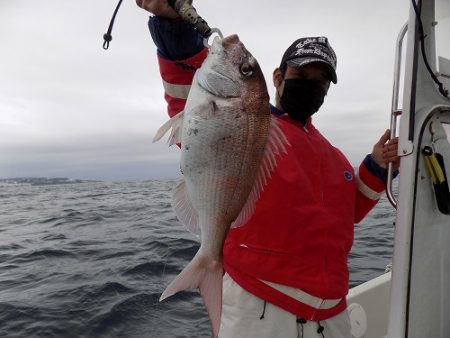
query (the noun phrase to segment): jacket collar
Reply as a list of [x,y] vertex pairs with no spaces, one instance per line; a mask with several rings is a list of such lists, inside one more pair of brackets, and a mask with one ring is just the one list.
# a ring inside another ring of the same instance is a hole
[[291,118],[286,113],[274,106],[275,105],[270,104],[270,109],[271,113],[278,117],[283,117],[283,119],[287,120],[293,124],[294,124],[306,130],[308,130],[312,124],[312,117],[309,117],[304,126],[302,123]]

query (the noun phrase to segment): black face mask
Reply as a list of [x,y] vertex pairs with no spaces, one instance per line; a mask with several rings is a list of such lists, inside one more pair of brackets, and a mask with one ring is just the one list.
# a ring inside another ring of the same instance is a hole
[[324,101],[324,98],[327,92],[320,83],[319,81],[302,79],[286,79],[282,96],[280,98],[280,103],[285,113],[286,113],[293,119],[299,121],[303,124],[305,124],[309,117],[319,110]]

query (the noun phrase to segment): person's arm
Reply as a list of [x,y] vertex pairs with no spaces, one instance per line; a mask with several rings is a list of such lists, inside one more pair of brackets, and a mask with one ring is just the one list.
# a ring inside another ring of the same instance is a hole
[[200,67],[207,54],[207,50],[203,45],[203,40],[195,30],[188,24],[179,19],[170,19],[154,16],[149,19],[149,27],[153,40],[158,48],[158,59],[160,71],[165,92],[165,98],[168,104],[168,114],[171,117],[183,110],[190,88],[195,71]]
[[168,104],[168,114],[171,117],[183,110],[189,91],[195,71],[200,67],[207,54],[207,50],[203,45],[203,38],[187,23],[180,19],[174,10],[168,5],[167,0],[136,0],[138,6],[155,15],[150,17],[148,25],[153,40],[157,48],[159,66],[165,92],[165,98]]
[[170,6],[167,0],[136,0],[136,5],[144,9],[154,15],[157,16],[169,18],[176,18],[179,16],[178,15],[174,9]]
[[374,146],[371,154],[367,155],[359,168],[357,180],[357,187],[355,209],[355,223],[359,223],[376,204],[385,188],[387,179],[387,167],[389,162],[393,162],[394,177],[398,174],[399,162],[399,156],[397,155],[398,145],[398,138],[389,140],[390,131],[386,130],[379,140]]

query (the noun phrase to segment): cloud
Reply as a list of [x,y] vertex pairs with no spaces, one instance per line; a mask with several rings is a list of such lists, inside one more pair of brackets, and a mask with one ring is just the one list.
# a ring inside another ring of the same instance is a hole
[[[103,38],[116,4],[106,0],[68,2],[56,0],[15,1],[0,1],[0,39],[2,43],[2,55],[0,85],[0,177],[23,175],[62,176],[87,178],[142,179],[178,174],[178,149],[170,149],[163,143],[152,144],[151,140],[157,129],[167,118],[155,49],[147,28],[148,13],[138,8],[133,1],[123,3],[116,20],[109,51],[102,50]],[[338,55],[338,84],[331,89],[326,103],[315,119],[322,132],[347,153],[352,161],[358,162],[365,151],[369,151],[373,142],[387,126],[391,91],[395,41],[401,25],[408,18],[407,4],[392,2],[374,4],[358,0],[301,2],[284,0],[276,1],[225,1],[195,0],[197,11],[214,27],[219,27],[225,35],[236,33],[258,60],[264,72],[270,93],[273,98],[272,73],[286,47],[298,37],[309,35],[327,35]]]

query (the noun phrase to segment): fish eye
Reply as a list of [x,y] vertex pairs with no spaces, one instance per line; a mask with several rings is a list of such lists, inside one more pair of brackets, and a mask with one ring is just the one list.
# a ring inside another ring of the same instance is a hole
[[252,66],[248,63],[243,63],[240,68],[240,71],[244,76],[249,77],[253,75],[254,71]]

